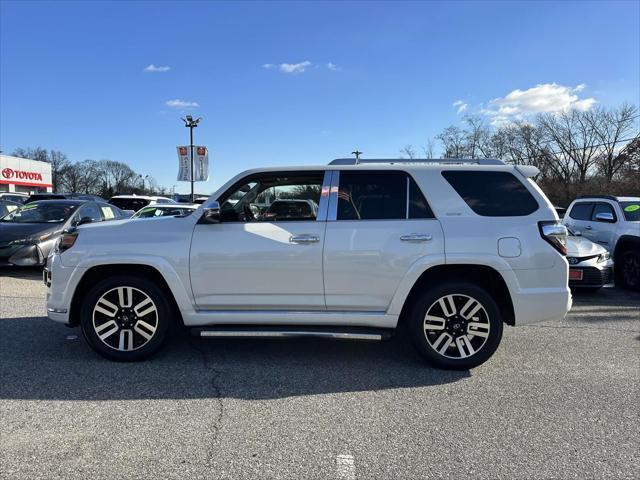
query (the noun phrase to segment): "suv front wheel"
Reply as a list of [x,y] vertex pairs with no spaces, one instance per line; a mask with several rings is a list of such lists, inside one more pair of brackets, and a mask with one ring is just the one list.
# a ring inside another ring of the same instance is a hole
[[100,281],[87,294],[81,306],[80,315],[80,323],[83,334],[91,348],[101,355],[109,359],[119,361],[135,361],[143,359],[153,354],[162,346],[171,322],[170,315],[171,310],[162,290],[147,278],[130,276],[117,276]]
[[497,348],[501,340],[503,328],[503,322],[497,304],[488,292],[474,284],[463,282],[451,282],[428,290],[414,304],[409,320],[410,324],[410,335],[417,350],[431,363],[441,368],[464,370],[480,365],[490,358]]

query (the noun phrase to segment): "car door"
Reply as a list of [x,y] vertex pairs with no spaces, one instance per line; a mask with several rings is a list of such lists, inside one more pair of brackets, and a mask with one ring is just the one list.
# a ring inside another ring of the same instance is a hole
[[[600,244],[609,250],[613,248],[615,243],[615,230],[616,232],[618,217],[612,205],[606,202],[596,202],[592,214],[590,221],[585,227],[586,236],[587,236],[593,241]],[[600,214],[610,214],[613,220],[604,220],[596,218]]]
[[431,254],[444,254],[444,243],[441,225],[434,216],[423,194],[412,177],[403,171],[380,171],[364,170],[345,170],[333,172],[324,250],[325,297],[328,310],[377,311],[386,311],[398,286],[412,265],[422,257]]
[[[323,191],[324,171],[285,172],[252,175],[243,179],[219,197],[221,216],[221,222],[216,224],[198,223],[194,228],[190,256],[190,270],[192,289],[197,306],[202,309],[279,310],[325,310],[322,263],[328,196],[328,183]],[[289,208],[283,208],[266,215],[270,205],[277,200],[280,205],[289,202]],[[319,204],[318,212],[299,206],[301,199]]]
[[594,206],[594,202],[589,201],[585,202],[575,202],[567,213],[564,218],[564,224],[568,227],[575,233],[588,237],[592,228],[590,224]]

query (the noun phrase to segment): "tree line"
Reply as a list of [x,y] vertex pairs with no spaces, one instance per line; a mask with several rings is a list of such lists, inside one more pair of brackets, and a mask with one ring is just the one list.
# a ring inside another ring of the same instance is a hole
[[12,154],[13,156],[46,162],[51,164],[52,170],[52,183],[54,192],[66,192],[85,193],[99,196],[107,199],[116,194],[162,195],[167,194],[166,188],[159,187],[154,178],[148,175],[144,176],[136,172],[125,163],[113,160],[85,160],[77,162],[71,162],[63,152],[36,147],[38,148],[18,148]]
[[[553,203],[565,206],[578,195],[587,194],[638,195],[640,191],[640,137],[637,129],[638,109],[635,105],[626,104],[610,109],[599,107],[585,111],[571,110],[555,114],[540,114],[528,120],[521,120],[493,125],[489,124],[480,116],[465,116],[462,126],[450,125],[434,138],[442,144],[442,157],[451,159],[462,158],[478,159],[483,158],[497,158],[512,164],[536,166],[540,171],[537,181]],[[403,157],[416,158],[417,152],[411,144],[399,150]],[[434,158],[434,140],[429,139],[423,149],[426,158]]]

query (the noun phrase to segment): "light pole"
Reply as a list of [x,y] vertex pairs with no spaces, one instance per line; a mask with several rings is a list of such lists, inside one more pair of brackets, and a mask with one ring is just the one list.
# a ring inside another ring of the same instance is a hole
[[191,167],[190,172],[191,194],[191,203],[194,203],[195,198],[194,193],[194,163],[193,140],[193,129],[197,127],[198,123],[203,119],[201,117],[194,120],[191,115],[186,115],[186,117],[181,119],[185,122],[185,127],[189,128],[190,132],[190,163]]

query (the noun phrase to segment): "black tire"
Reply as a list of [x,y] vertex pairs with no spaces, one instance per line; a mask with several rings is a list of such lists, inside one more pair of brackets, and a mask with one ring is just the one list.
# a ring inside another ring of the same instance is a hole
[[[173,323],[171,314],[172,310],[163,291],[150,280],[144,277],[128,276],[114,276],[98,283],[90,290],[81,304],[80,313],[80,325],[84,336],[90,347],[100,355],[110,360],[127,362],[142,360],[152,355],[161,348]],[[120,290],[124,290],[125,302],[117,301]],[[111,317],[114,306],[118,311]],[[145,314],[151,307],[155,310]],[[131,308],[122,308],[122,303]],[[114,345],[117,336],[119,345]],[[100,306],[100,312],[94,309]],[[145,298],[151,299],[150,304]],[[109,315],[102,312],[108,311]],[[125,290],[131,287],[131,291]],[[129,294],[131,299],[127,301]],[[103,340],[98,334],[102,334]]]
[[[501,341],[503,329],[503,320],[497,304],[488,292],[475,284],[464,282],[447,282],[424,293],[414,304],[409,319],[409,332],[412,342],[421,355],[430,363],[443,369],[466,370],[477,366],[488,360],[494,353]],[[446,313],[439,300],[447,298],[452,296],[455,307],[455,315],[445,315],[454,311],[450,308]],[[476,304],[471,304],[470,308],[464,309],[469,299],[475,300],[480,306],[479,313],[470,315]],[[427,314],[444,322],[429,320],[427,326]],[[473,325],[469,326],[470,320],[474,320]],[[445,353],[438,353],[441,348]],[[462,353],[469,354],[463,358]],[[463,314],[470,316],[468,320]],[[472,348],[475,353],[470,353]]]
[[640,253],[632,250],[626,250],[616,256],[614,267],[615,283],[617,287],[632,290],[640,291]]

